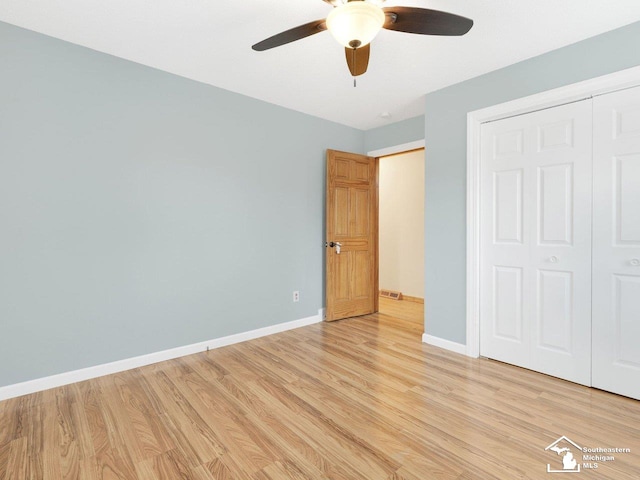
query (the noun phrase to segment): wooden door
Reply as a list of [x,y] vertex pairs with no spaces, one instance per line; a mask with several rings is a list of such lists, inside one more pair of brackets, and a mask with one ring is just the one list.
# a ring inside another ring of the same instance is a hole
[[594,101],[594,175],[593,300],[593,342],[592,375],[593,386],[635,398],[640,400],[640,86],[596,97]]
[[591,101],[583,101],[488,123],[482,126],[481,189],[481,355],[583,384],[590,385],[591,325],[591,156]]
[[327,154],[326,257],[326,320],[331,321],[376,312],[378,308],[378,174],[377,162],[375,158],[350,153],[328,150]]

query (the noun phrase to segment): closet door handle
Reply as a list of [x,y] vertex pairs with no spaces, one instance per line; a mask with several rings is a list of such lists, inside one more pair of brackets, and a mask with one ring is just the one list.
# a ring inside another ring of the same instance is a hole
[[631,266],[640,266],[640,259],[636,258],[634,258],[629,261],[629,262]]
[[553,263],[557,263],[559,260],[557,256],[551,256],[549,259],[550,262]]

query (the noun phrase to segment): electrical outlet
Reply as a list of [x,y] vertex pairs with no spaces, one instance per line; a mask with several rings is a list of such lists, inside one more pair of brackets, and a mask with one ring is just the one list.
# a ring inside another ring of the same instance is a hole
[[299,291],[294,291],[293,294],[293,302],[299,302],[300,298],[300,294]]

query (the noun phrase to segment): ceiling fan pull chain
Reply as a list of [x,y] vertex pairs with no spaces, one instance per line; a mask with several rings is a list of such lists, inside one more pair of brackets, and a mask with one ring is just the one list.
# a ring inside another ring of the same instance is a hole
[[[353,48],[352,53],[352,60],[354,71],[356,68],[356,48]],[[356,76],[354,76],[353,79],[353,85],[355,89],[356,87]]]

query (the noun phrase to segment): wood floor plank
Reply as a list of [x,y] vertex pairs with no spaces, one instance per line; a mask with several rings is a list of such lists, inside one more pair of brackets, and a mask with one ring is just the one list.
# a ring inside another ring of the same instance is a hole
[[170,379],[163,370],[153,374],[153,381],[148,382],[154,395],[158,396],[157,400],[165,405],[167,411],[161,417],[174,444],[181,449],[183,456],[189,460],[192,467],[212,460],[220,456],[225,450],[216,433],[196,409],[193,401],[188,400],[175,384],[180,383],[179,379]]
[[5,441],[4,443],[0,443],[0,480],[4,480],[8,478],[7,477],[9,471],[8,467],[11,450],[11,442]]
[[44,448],[42,452],[43,472],[43,480],[57,480],[62,478],[62,474],[61,465],[64,460],[60,455],[59,446],[59,437],[57,411],[57,407],[55,403],[53,404],[44,404],[42,410],[43,415],[41,419],[42,424],[43,438],[42,446]]
[[272,463],[275,459],[269,452],[264,443],[257,439],[252,430],[246,427],[245,416],[245,411],[240,405],[227,403],[224,395],[220,392],[221,386],[217,384],[215,390],[210,389],[212,384],[207,382],[199,376],[191,376],[185,380],[185,394],[194,407],[202,417],[213,417],[217,426],[216,432],[224,451],[221,458],[227,467],[233,470],[235,466],[228,463],[229,457],[228,452],[238,452],[237,456],[241,458],[240,466],[245,476],[250,475]]
[[208,474],[210,479],[217,480],[230,480],[236,478],[243,478],[234,474],[233,474],[221,459],[216,459],[202,466],[202,470],[206,471]]
[[[306,411],[300,400],[286,390],[280,385],[274,385],[265,380],[249,385],[258,395],[262,394],[272,410],[285,426],[293,431],[304,443],[309,445],[325,459],[331,459],[340,467],[337,478],[354,479],[362,478],[363,475],[368,475],[372,478],[380,478],[380,472],[373,474],[369,465],[358,456],[353,456],[348,449],[347,440],[341,436],[340,432],[335,429],[333,424],[327,425],[320,425],[315,418]],[[324,465],[319,467],[323,472],[327,471],[327,467]]]
[[563,434],[582,446],[631,448],[631,453],[617,455],[614,462],[602,462],[597,470],[582,469],[581,478],[612,480],[637,480],[640,476],[640,402],[490,360],[468,358],[422,343],[423,306],[419,303],[381,299],[379,314],[314,325],[112,375],[0,402],[0,480],[225,480],[329,479],[334,480],[436,480],[547,479],[546,465],[559,459],[543,449]]
[[25,437],[20,437],[10,442],[8,456],[6,466],[6,470],[5,479],[24,478],[27,476],[28,466],[27,467],[28,462],[27,441]]
[[120,398],[112,399],[120,404],[120,414],[124,419],[128,419],[132,427],[132,437],[137,447],[136,454],[133,458],[134,464],[144,459],[159,456],[173,448],[172,442],[168,440],[168,436],[158,429],[152,405],[146,398],[137,379],[137,375],[129,372],[124,372],[114,378],[114,385]]

